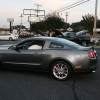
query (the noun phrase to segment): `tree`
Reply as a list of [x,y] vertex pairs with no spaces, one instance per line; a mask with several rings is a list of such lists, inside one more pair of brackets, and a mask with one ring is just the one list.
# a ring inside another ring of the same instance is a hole
[[76,22],[74,23],[73,23],[69,26],[74,29],[72,30],[75,32],[82,30],[84,30],[85,29],[82,23],[80,22]]
[[60,16],[53,13],[51,14],[46,15],[45,19],[45,23],[47,27],[48,28],[50,29],[48,30],[53,29],[58,29],[63,28],[64,24],[64,21]]
[[88,15],[82,16],[83,20],[81,20],[81,22],[85,28],[85,29],[89,30],[91,35],[93,35],[93,31],[94,23],[94,16],[90,14],[86,14]]
[[[65,22],[64,21],[60,16],[53,13],[51,14],[52,13],[48,14],[47,14],[44,19],[45,20],[41,20],[43,21],[37,23],[33,23],[31,28],[33,32],[34,30],[37,31],[35,30],[40,30],[44,31],[49,30],[49,31],[53,29],[60,29],[64,27],[65,27]],[[69,25],[69,24],[68,23],[68,25]]]
[[97,28],[100,28],[100,20],[98,20],[97,24]]
[[[20,28],[20,25],[17,25],[13,26],[13,29],[16,29]],[[22,29],[26,29],[26,27],[22,25],[21,27]]]

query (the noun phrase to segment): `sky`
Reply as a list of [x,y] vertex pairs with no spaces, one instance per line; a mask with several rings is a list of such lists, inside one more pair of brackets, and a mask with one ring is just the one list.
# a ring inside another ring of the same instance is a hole
[[[22,14],[23,14],[22,16],[23,16],[22,19],[22,24],[28,28],[30,27],[30,25],[28,21],[28,16],[31,16],[29,15],[24,15],[25,13],[30,14],[30,10],[29,9],[33,9],[37,9],[37,4],[41,6],[38,7],[39,10],[45,10],[45,14],[51,13],[56,11],[62,8],[67,7],[72,4],[79,1],[88,1],[86,0],[0,0],[0,28],[4,27],[9,28],[10,26],[10,22],[7,21],[8,18],[13,18],[14,20],[13,24],[14,26],[16,25],[20,25],[21,21],[21,17],[20,18],[21,14]],[[66,22],[66,13],[68,14],[67,18],[67,22],[71,24],[71,23],[78,22],[82,20],[82,16],[84,16],[88,14],[96,15],[95,14],[95,6],[96,0],[89,0],[89,1],[75,7],[61,12],[59,12],[59,14]],[[98,0],[97,13],[98,19],[100,19],[100,0]],[[44,13],[41,12],[43,11],[39,12],[40,15]],[[33,13],[36,14],[36,12],[31,12],[33,15]],[[27,9],[29,10],[24,10],[25,9]],[[24,14],[23,13],[23,11],[24,11]]]

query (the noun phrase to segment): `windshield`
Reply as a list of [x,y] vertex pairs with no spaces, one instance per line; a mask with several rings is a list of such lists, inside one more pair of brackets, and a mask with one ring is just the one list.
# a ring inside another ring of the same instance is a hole
[[63,36],[65,36],[70,32],[65,32],[61,34],[65,35]]

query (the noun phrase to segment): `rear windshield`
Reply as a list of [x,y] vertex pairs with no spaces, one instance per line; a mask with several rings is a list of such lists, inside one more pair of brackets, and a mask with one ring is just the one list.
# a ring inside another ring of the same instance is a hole
[[59,42],[68,46],[74,48],[79,48],[80,45],[71,41],[65,39],[57,38],[55,41]]

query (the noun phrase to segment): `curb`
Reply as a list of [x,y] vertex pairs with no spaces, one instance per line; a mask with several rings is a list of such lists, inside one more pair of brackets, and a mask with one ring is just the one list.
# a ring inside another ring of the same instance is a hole
[[100,46],[94,46],[94,48],[100,48]]

